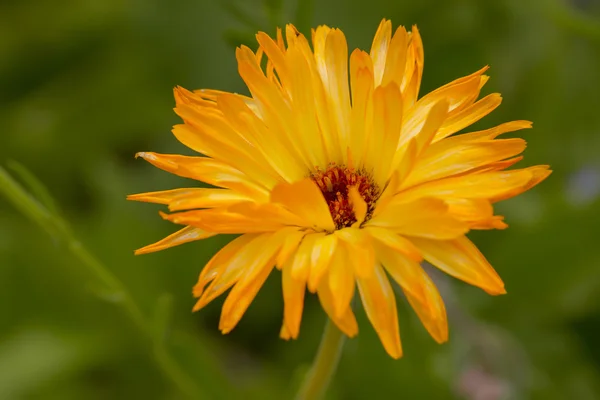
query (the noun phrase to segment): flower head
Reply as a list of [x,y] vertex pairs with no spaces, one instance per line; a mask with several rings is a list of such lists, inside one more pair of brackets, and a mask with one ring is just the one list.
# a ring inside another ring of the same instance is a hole
[[502,102],[499,93],[477,99],[488,78],[484,68],[418,98],[423,69],[423,45],[416,26],[409,33],[401,26],[393,34],[390,21],[382,20],[369,53],[356,49],[349,56],[343,32],[322,25],[312,32],[312,44],[290,24],[273,39],[263,32],[256,34],[259,46],[257,53],[244,46],[236,50],[239,72],[249,90],[251,97],[213,90],[189,91],[179,87],[175,89],[176,113],[185,121],[172,130],[178,141],[204,156],[193,157],[143,152],[138,155],[163,170],[212,185],[131,195],[128,199],[169,205],[170,214],[161,213],[163,218],[185,227],[159,242],[137,250],[138,255],[221,234],[241,234],[218,252],[202,270],[192,293],[198,300],[193,310],[197,310],[231,288],[222,310],[220,329],[225,334],[234,328],[274,267],[281,270],[284,306],[283,338],[298,337],[306,290],[317,294],[326,314],[350,338],[359,331],[351,303],[357,289],[369,319],[388,353],[395,358],[402,356],[395,296],[389,278],[398,284],[430,334],[438,343],[448,340],[447,314],[439,292],[419,264],[424,259],[448,274],[495,295],[506,293],[502,280],[466,235],[472,229],[506,229],[502,216],[494,215],[493,204],[528,190],[551,174],[547,166],[507,169],[519,161],[526,142],[521,138],[497,139],[504,133],[531,127],[528,121],[513,121],[486,130],[454,135],[494,110]]

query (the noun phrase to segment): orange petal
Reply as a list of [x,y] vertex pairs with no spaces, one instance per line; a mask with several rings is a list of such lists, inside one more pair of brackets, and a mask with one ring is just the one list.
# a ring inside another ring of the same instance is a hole
[[[403,178],[409,175],[410,168],[416,160],[430,144],[434,136],[446,117],[448,109],[448,103],[446,99],[442,99],[436,103],[432,104],[427,113],[424,115],[422,120],[417,122],[412,128],[407,128],[407,124],[403,125],[398,148],[393,160],[392,169],[395,169],[402,164],[411,140],[415,141],[413,152],[415,154],[409,154],[410,160],[410,164],[402,167],[407,170],[402,172]],[[408,146],[402,147],[405,143]]]
[[367,164],[372,168],[375,181],[382,186],[388,180],[393,160],[402,130],[402,113],[397,110],[402,110],[402,96],[399,86],[392,83],[386,86],[381,86],[376,88],[373,94],[372,132],[370,136],[370,145],[369,154],[366,159]]
[[269,199],[267,189],[251,179],[245,174],[225,162],[218,161],[208,157],[195,157],[147,152],[138,152],[135,157],[140,157],[159,168],[182,177],[189,178],[204,182],[214,186],[228,188],[252,196],[258,201]]
[[[522,139],[517,138],[511,139],[472,142],[450,147],[444,146],[442,141],[430,146],[421,156],[414,167],[412,173],[404,183],[402,187],[410,187],[422,182],[430,181],[466,172],[516,155],[524,151],[527,143]],[[438,143],[442,145],[437,147]]]
[[408,202],[400,202],[403,196],[399,195],[397,200],[392,201],[387,207],[365,224],[366,227],[373,226],[386,228],[403,235],[414,237],[422,237],[442,240],[445,239],[451,239],[464,234],[469,230],[468,224],[453,217],[448,211],[448,205],[442,200],[431,198],[423,198]]
[[373,61],[374,76],[375,80],[375,86],[379,86],[381,84],[385,70],[387,57],[392,35],[392,26],[391,21],[384,19],[380,23],[373,40],[370,52],[370,56]]
[[[250,257],[260,250],[267,238],[267,235],[245,234],[233,240],[219,251],[207,264],[202,270],[199,277],[198,282],[193,289],[194,297],[200,298],[192,310],[197,311],[235,284],[243,272],[244,261],[244,257]],[[205,289],[206,285],[211,284]]]
[[304,236],[303,239],[299,245],[290,266],[293,278],[298,280],[307,281],[310,274],[313,250],[316,241],[324,237],[325,233],[312,233]]
[[201,240],[216,235],[216,233],[208,232],[196,227],[187,226],[182,229],[153,244],[140,248],[135,251],[135,255],[145,254],[162,250],[185,243],[197,240]]
[[337,318],[341,318],[349,307],[354,294],[355,286],[354,274],[352,270],[349,266],[348,257],[345,252],[339,251],[334,254],[329,270],[329,287],[333,294],[333,310]]
[[308,288],[312,293],[316,292],[320,283],[321,279],[330,266],[332,258],[337,248],[338,242],[338,238],[335,234],[331,234],[316,238],[311,255],[311,265],[308,283]]
[[438,291],[434,284],[419,264],[419,263],[409,259],[402,254],[388,247],[378,247],[378,255],[386,270],[401,287],[409,302],[432,337],[439,343],[447,341],[448,337],[448,326],[446,313],[444,304]]
[[497,295],[506,293],[502,280],[493,268],[477,248],[467,237],[464,236],[453,240],[441,241],[422,239],[415,239],[414,243],[423,252],[425,259],[435,266],[448,274],[475,286],[479,287],[488,293],[493,295]]
[[284,205],[290,211],[306,221],[306,226],[317,230],[334,231],[335,226],[328,207],[322,193],[314,181],[310,179],[304,179],[294,183],[280,183],[271,191],[271,201],[277,203]]
[[501,104],[502,99],[499,93],[493,93],[483,98],[472,105],[449,117],[440,128],[435,137],[434,141],[440,140],[457,132],[473,124],[493,111]]
[[264,234],[258,243],[252,242],[260,249],[254,254],[249,254],[242,258],[240,256],[240,262],[243,266],[241,269],[243,273],[227,297],[223,305],[219,327],[223,334],[230,332],[237,324],[267,278],[274,266],[274,259],[281,246],[283,239],[283,235]]
[[296,230],[286,235],[283,244],[276,258],[276,264],[278,269],[281,269],[291,257],[295,254],[297,250],[299,245],[304,237],[308,233],[305,231]]
[[368,277],[372,275],[375,262],[375,256],[374,251],[368,237],[364,233],[361,229],[349,227],[334,232],[342,242],[342,244],[347,252],[353,256],[349,258],[349,264],[356,275],[362,277]]
[[378,265],[375,269],[373,276],[369,278],[358,278],[357,281],[360,295],[367,315],[370,321],[378,335],[385,349],[392,358],[399,359],[402,355],[398,319],[395,296],[389,281],[382,267]]
[[409,240],[387,229],[373,226],[369,226],[364,229],[364,232],[383,245],[402,253],[411,259],[417,262],[421,262],[423,258],[418,248]]
[[162,204],[168,204],[171,211],[176,211],[199,208],[211,208],[228,206],[243,201],[251,201],[250,197],[235,192],[227,189],[197,188],[179,188],[170,190],[151,192],[131,195],[127,196],[128,200],[147,202]]
[[296,339],[299,333],[300,325],[303,311],[306,282],[300,279],[295,279],[292,275],[292,270],[291,265],[282,268],[282,284],[284,304],[284,325],[289,338]]
[[462,175],[425,183],[400,192],[397,196],[405,201],[409,201],[423,197],[481,198],[496,201],[514,196],[530,188],[532,184],[538,183],[550,174],[548,167],[543,165],[523,169],[500,171],[492,171]]
[[405,27],[399,25],[389,43],[389,50],[385,59],[385,70],[381,81],[381,85],[384,86],[390,83],[395,83],[400,88],[403,80],[406,64],[408,45],[408,34]]
[[335,312],[334,301],[336,294],[331,292],[329,282],[329,278],[328,273],[320,282],[317,292],[321,305],[329,317],[343,333],[350,337],[354,337],[358,332],[358,325],[351,307],[347,307],[345,313],[339,318]]

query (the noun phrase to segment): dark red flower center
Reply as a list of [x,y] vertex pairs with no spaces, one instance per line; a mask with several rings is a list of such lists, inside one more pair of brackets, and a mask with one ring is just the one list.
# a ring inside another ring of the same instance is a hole
[[367,171],[332,164],[324,171],[318,168],[311,174],[311,178],[315,181],[322,192],[327,203],[334,222],[337,229],[352,226],[357,220],[353,206],[349,196],[349,187],[356,187],[360,195],[367,205],[367,212],[365,221],[371,218],[377,200],[380,194],[380,190],[378,186]]

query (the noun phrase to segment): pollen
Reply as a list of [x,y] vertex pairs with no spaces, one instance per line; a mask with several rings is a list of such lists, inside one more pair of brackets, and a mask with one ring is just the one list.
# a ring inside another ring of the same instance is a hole
[[370,174],[365,170],[356,170],[355,168],[342,165],[330,164],[324,171],[318,167],[310,176],[316,183],[322,192],[327,203],[332,217],[337,229],[351,226],[358,220],[349,193],[349,188],[355,187],[367,206],[366,222],[370,219],[374,211],[376,202],[380,194],[380,190]]

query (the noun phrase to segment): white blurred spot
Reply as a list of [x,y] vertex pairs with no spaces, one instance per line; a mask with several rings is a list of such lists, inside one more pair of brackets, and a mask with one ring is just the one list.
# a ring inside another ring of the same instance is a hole
[[587,166],[574,173],[568,178],[567,185],[567,189],[565,193],[568,202],[575,206],[584,206],[591,203],[599,197],[600,193],[600,170],[594,166]]

